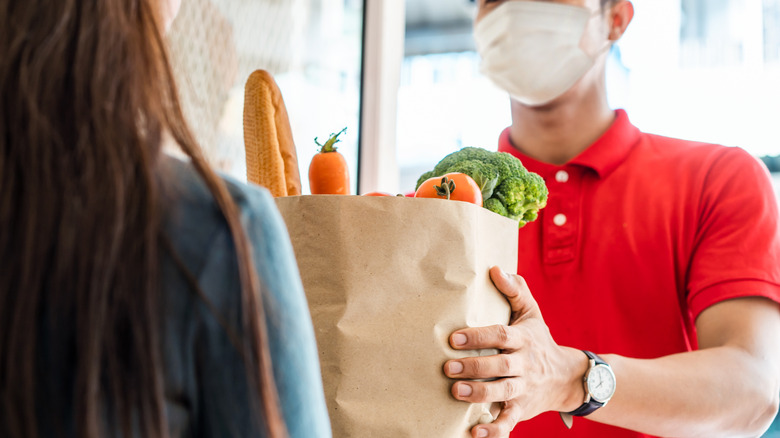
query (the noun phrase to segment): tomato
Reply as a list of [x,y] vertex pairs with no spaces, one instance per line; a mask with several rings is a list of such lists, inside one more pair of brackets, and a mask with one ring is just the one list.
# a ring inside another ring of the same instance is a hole
[[[438,198],[456,200],[472,203],[482,207],[483,203],[481,190],[474,180],[468,175],[461,173],[449,173],[441,177],[434,177],[427,180],[421,185],[415,193],[415,197],[428,198]],[[450,191],[448,199],[448,190]]]
[[396,196],[386,192],[374,191],[376,192],[371,192],[363,194],[363,196],[389,196],[391,197]]

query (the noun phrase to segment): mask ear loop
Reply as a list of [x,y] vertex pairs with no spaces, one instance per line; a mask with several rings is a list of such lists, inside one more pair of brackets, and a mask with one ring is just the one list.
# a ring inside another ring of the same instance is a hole
[[[616,42],[610,39],[612,28],[610,25],[606,37],[606,43],[601,47],[592,55],[583,49],[581,44],[580,48],[583,52],[594,61],[598,59],[602,55],[610,50]],[[588,24],[585,29],[584,34],[586,34],[590,25],[590,22],[596,17],[603,13],[601,10],[593,11],[588,20]]]
[[598,51],[597,52],[593,58],[594,60],[599,58],[601,55],[610,51],[614,45],[615,41],[609,40],[607,40],[607,43]]

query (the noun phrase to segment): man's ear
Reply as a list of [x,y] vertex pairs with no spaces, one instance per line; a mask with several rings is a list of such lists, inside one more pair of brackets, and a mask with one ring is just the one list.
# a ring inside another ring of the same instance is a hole
[[611,22],[609,40],[616,41],[622,37],[633,18],[634,14],[634,8],[632,2],[628,0],[619,0],[613,5],[608,13],[608,19]]

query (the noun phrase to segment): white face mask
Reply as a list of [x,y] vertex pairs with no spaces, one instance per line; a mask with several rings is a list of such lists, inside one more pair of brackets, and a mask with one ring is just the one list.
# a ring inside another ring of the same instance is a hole
[[584,52],[580,45],[588,23],[592,15],[587,8],[556,3],[536,1],[513,1],[509,0],[500,5],[481,19],[475,26],[474,34],[477,50],[482,58],[481,71],[500,88],[506,91],[516,100],[526,105],[535,106],[547,104],[569,90],[594,64],[596,58],[610,47],[611,43],[593,56]]

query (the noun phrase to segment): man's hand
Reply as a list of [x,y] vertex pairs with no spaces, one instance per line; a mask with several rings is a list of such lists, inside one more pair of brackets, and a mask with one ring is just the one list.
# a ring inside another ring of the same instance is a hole
[[[614,354],[600,354],[612,367],[617,377],[619,389],[606,409],[600,409],[590,416],[590,420],[656,436],[759,436],[769,425],[777,412],[780,377],[780,315],[777,302],[759,296],[722,301],[704,310],[696,320],[699,350],[650,359],[633,359]],[[503,408],[493,424],[474,426],[471,437],[506,437],[517,423],[547,411],[569,412],[584,402],[583,377],[587,369],[587,357],[579,350],[558,346],[554,341],[524,280],[518,276],[504,276],[497,267],[489,272],[496,286],[508,298],[512,311],[510,326],[459,329],[449,337],[453,348],[461,350],[496,348],[502,352],[496,356],[467,358],[448,361],[444,366],[445,375],[455,379],[464,379],[453,384],[452,393],[457,399],[469,402],[503,402]],[[498,379],[490,382],[476,382],[469,379]]]
[[503,273],[497,266],[490,270],[491,279],[496,286],[508,299],[512,312],[509,326],[497,326],[464,329],[454,332],[449,339],[452,347],[459,350],[498,349],[502,352],[493,356],[468,358],[448,361],[444,366],[445,375],[455,379],[498,379],[490,382],[460,381],[451,386],[454,398],[471,403],[494,402],[503,402],[503,407],[498,417],[492,424],[475,426],[472,430],[472,437],[506,437],[518,422],[532,418],[545,411],[571,411],[580,406],[584,400],[584,390],[581,379],[586,372],[588,359],[581,351],[557,345],[553,339],[537,305],[522,277]]

